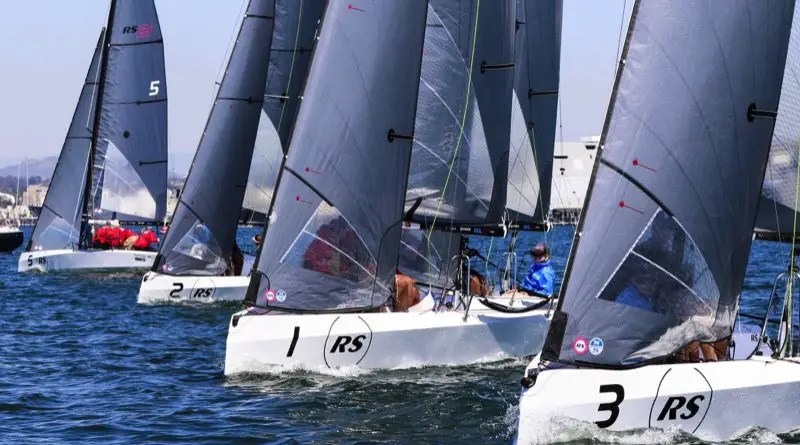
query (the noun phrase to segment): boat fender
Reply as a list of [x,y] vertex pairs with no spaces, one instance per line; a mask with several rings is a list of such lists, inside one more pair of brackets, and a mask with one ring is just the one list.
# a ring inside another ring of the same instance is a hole
[[238,315],[233,315],[231,323],[232,327],[236,327],[238,324],[240,316]]

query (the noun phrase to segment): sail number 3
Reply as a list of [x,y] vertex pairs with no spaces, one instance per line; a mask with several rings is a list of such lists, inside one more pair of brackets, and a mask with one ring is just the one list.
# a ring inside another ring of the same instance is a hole
[[610,384],[606,385],[600,385],[599,390],[600,394],[607,393],[615,394],[615,398],[612,402],[608,402],[599,404],[598,411],[599,412],[607,411],[609,414],[608,419],[594,422],[601,428],[607,428],[613,425],[619,416],[619,405],[624,399],[625,394],[623,386],[618,384]]

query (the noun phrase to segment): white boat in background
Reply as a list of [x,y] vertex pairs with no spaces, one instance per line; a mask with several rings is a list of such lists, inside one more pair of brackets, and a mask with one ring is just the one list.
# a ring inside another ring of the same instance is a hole
[[[247,290],[246,309],[232,316],[226,347],[225,374],[268,372],[277,368],[316,370],[352,366],[363,368],[399,368],[430,365],[457,365],[531,355],[539,352],[548,320],[548,298],[473,298],[460,271],[471,272],[458,232],[504,234],[514,72],[515,9],[513,0],[473,5],[468,13],[456,14],[460,5],[453,0],[404,2],[328,1],[288,152],[279,176],[260,253]],[[434,304],[432,295],[404,312],[395,293],[397,270],[416,279],[420,289],[453,289]],[[453,36],[471,36],[457,41]]]
[[[800,84],[794,74],[800,67],[800,19],[794,1],[723,3],[707,0],[679,3],[667,0],[636,1],[599,147],[598,156],[559,298],[542,352],[527,369],[522,382],[517,443],[563,441],[564,417],[619,431],[650,428],[679,429],[709,441],[724,441],[758,426],[779,434],[800,428],[800,412],[796,409],[800,393],[800,333],[797,326],[800,277],[793,258],[788,258],[789,272],[777,278],[762,325],[756,334],[743,334],[734,330],[757,213],[774,218],[760,228],[781,227],[789,240],[795,239],[797,177],[800,103]],[[762,182],[765,197],[776,205],[758,210]]]
[[117,220],[122,226],[159,225],[166,215],[167,185],[167,98],[162,37],[154,0],[111,0],[107,26],[101,33],[72,121],[37,222],[25,252],[20,257],[17,268],[21,272],[36,271],[145,270],[151,267],[155,256],[155,252],[92,249],[92,233],[95,225]]
[[168,232],[152,270],[143,277],[137,301],[146,304],[192,302],[243,301],[249,280],[250,266],[237,272],[232,257],[241,208],[249,215],[257,214],[262,221],[268,211],[277,175],[297,112],[304,79],[308,70],[318,21],[324,9],[325,0],[250,0],[211,112]]

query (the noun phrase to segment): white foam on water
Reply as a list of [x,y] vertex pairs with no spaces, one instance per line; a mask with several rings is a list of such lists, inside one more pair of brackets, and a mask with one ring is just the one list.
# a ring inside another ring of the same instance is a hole
[[[676,427],[664,430],[658,429],[645,429],[626,431],[610,431],[599,427],[594,423],[562,417],[555,417],[526,424],[530,429],[525,436],[531,439],[531,443],[558,443],[581,442],[589,441],[594,442],[636,445],[640,444],[645,445],[670,444],[685,442],[691,436]],[[514,417],[518,420],[518,405],[516,415],[508,415],[509,420]]]
[[784,442],[778,435],[771,431],[763,428],[749,427],[737,432],[731,439],[732,442],[743,444],[779,444]]

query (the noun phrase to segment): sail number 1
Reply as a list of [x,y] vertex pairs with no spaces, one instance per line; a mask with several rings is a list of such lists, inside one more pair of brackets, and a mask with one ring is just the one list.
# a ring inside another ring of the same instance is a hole
[[619,405],[624,399],[625,394],[623,386],[618,384],[609,384],[599,386],[599,391],[601,394],[606,393],[612,393],[616,395],[614,401],[599,404],[598,409],[599,412],[607,411],[609,414],[608,419],[594,422],[601,428],[607,428],[613,425],[619,416]]

